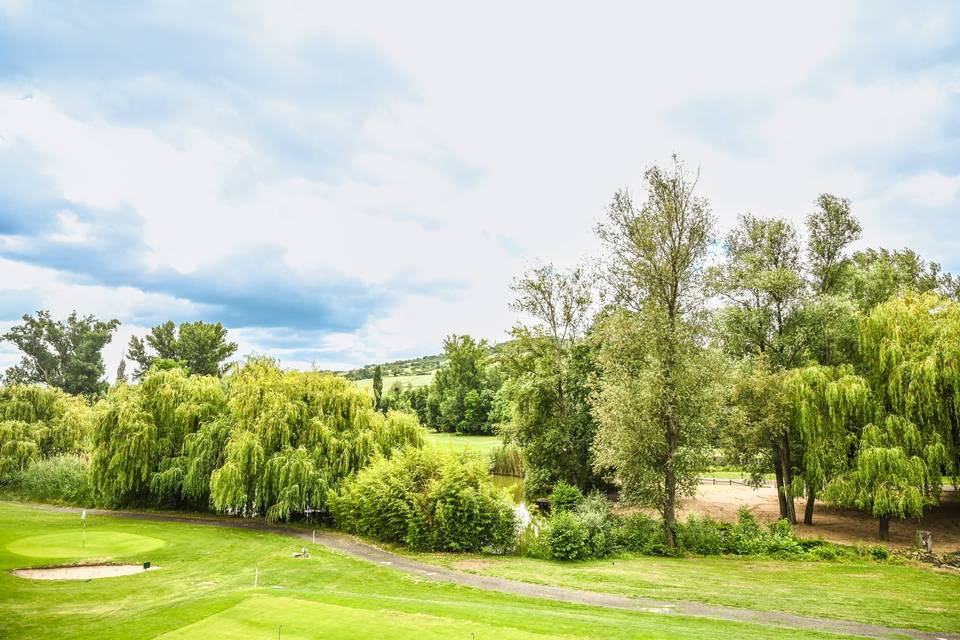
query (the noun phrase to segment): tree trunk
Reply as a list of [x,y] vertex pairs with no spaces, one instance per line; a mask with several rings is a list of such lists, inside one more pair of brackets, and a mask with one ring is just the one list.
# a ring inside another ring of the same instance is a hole
[[784,486],[784,497],[786,502],[787,518],[791,524],[797,524],[796,514],[794,501],[792,493],[792,474],[790,460],[790,453],[788,436],[785,433],[782,437],[782,442],[781,461]]
[[804,524],[812,526],[813,522],[814,504],[816,499],[816,495],[814,489],[809,489],[807,501],[804,513]]
[[779,505],[780,519],[789,519],[789,514],[785,494],[781,462],[781,457],[777,448],[774,448],[774,465],[776,482],[776,486]]
[[879,519],[879,536],[881,540],[889,540],[889,516],[885,515],[881,515]]

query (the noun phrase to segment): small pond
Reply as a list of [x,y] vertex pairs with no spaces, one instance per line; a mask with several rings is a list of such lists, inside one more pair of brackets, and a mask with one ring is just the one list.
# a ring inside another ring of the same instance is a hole
[[492,474],[490,475],[494,485],[502,490],[509,498],[514,505],[514,509],[521,527],[525,527],[530,523],[532,515],[525,500],[523,478],[515,476]]

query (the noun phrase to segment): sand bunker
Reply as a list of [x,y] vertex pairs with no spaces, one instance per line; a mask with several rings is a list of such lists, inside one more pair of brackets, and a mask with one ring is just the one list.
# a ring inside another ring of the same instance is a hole
[[124,576],[154,570],[156,567],[145,570],[142,564],[127,564],[125,565],[86,565],[14,570],[12,573],[17,576],[23,578],[41,580],[83,580]]

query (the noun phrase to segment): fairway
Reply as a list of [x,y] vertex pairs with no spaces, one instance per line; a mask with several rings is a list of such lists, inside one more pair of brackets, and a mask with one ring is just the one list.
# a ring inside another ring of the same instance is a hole
[[483,454],[488,453],[502,443],[501,437],[491,435],[466,435],[454,433],[440,433],[424,430],[425,443],[443,451],[473,451]]
[[[383,393],[387,394],[395,383],[399,383],[404,388],[417,388],[430,385],[432,382],[436,371],[424,374],[417,374],[398,376],[383,376]],[[372,392],[373,384],[372,377],[355,381],[358,388]]]
[[87,531],[84,545],[82,531],[77,531],[31,536],[19,539],[7,545],[7,549],[17,555],[36,558],[80,559],[85,558],[120,558],[155,550],[165,545],[163,540],[147,536],[111,531]]
[[24,557],[9,550],[26,535],[31,549],[45,535],[73,535],[77,515],[0,501],[0,618],[4,621],[0,637],[102,640],[205,637],[210,638],[274,638],[282,624],[282,638],[358,639],[363,638],[504,638],[581,638],[585,639],[686,638],[748,639],[753,638],[828,638],[837,636],[814,631],[578,605],[469,588],[415,578],[394,569],[365,562],[311,544],[309,559],[293,559],[290,554],[305,545],[302,541],[272,533],[183,523],[168,523],[97,516],[97,526],[115,540],[144,538],[167,543],[151,551],[151,559],[164,570],[91,581],[25,581],[9,572],[24,565]]
[[387,611],[367,611],[341,606],[283,597],[256,596],[247,599],[236,606],[170,633],[159,636],[163,640],[176,640],[201,637],[231,639],[242,639],[258,637],[272,637],[273,633],[280,631],[284,640],[305,640],[319,638],[336,638],[344,640],[363,640],[387,635],[396,640],[436,640],[459,637],[472,637],[496,640],[548,640],[562,637],[502,628],[481,622],[452,620],[444,617],[420,613],[402,613]]

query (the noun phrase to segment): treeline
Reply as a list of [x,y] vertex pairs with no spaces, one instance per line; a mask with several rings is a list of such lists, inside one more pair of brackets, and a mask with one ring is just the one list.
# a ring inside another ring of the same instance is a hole
[[615,485],[623,501],[659,509],[668,546],[673,544],[677,497],[693,494],[698,476],[721,455],[725,463],[747,469],[758,483],[765,473],[775,473],[782,518],[797,523],[795,499],[804,499],[803,520],[812,523],[816,498],[862,510],[879,519],[881,536],[886,536],[890,518],[920,517],[925,507],[938,503],[943,480],[960,472],[960,312],[957,280],[911,250],[850,249],[862,231],[848,201],[826,193],[818,197],[801,230],[785,219],[744,214],[724,236],[718,236],[708,201],[696,193],[696,180],[676,158],[672,167],[652,167],[645,175],[646,194],[639,202],[626,192],[616,193],[596,231],[604,249],[595,269],[561,270],[549,265],[531,270],[516,280],[513,307],[521,316],[510,343],[487,355],[467,336],[451,336],[444,346],[450,365],[440,370],[432,388],[388,391],[383,405],[414,408],[422,422],[439,430],[478,433],[496,431],[522,447],[528,492],[543,497],[560,480],[585,490]]
[[419,375],[432,373],[445,364],[446,360],[442,354],[435,354],[412,359],[399,360],[381,364],[372,364],[356,369],[339,373],[345,378],[356,381],[373,378],[378,368],[381,376],[392,376]]
[[[446,432],[498,434],[521,451],[528,495],[545,497],[562,482],[584,492],[615,488],[622,502],[658,509],[663,546],[678,547],[677,498],[694,493],[698,476],[719,457],[753,474],[775,473],[782,518],[797,523],[796,500],[806,500],[802,518],[812,523],[816,498],[859,509],[877,518],[884,537],[892,518],[918,517],[939,500],[942,484],[960,473],[960,317],[957,280],[911,250],[851,249],[862,233],[849,201],[825,193],[816,199],[802,229],[785,219],[745,214],[721,237],[707,200],[696,192],[697,178],[675,159],[672,165],[647,170],[641,199],[617,192],[595,230],[603,248],[592,269],[539,266],[515,279],[512,306],[519,316],[509,341],[494,348],[469,336],[449,335],[432,384],[418,389],[383,386],[383,367],[373,369],[374,399],[341,376],[282,371],[272,362],[256,359],[228,369],[223,365],[236,350],[221,325],[167,323],[130,342],[128,357],[138,365],[131,385],[120,370],[116,387],[106,390],[100,351],[118,324],[74,315],[61,323],[42,311],[3,335],[24,351],[23,363],[7,371],[0,403],[0,461],[7,474],[26,474],[36,462],[73,454],[89,455],[92,484],[97,497],[112,504],[144,502],[286,519],[320,511],[338,514],[344,526],[427,548],[503,547],[504,511],[479,473],[464,460],[434,460],[429,452],[394,458],[396,448],[418,448],[421,424]],[[476,536],[453,534],[449,519],[469,511]],[[397,527],[383,529],[381,518],[393,518]]]

